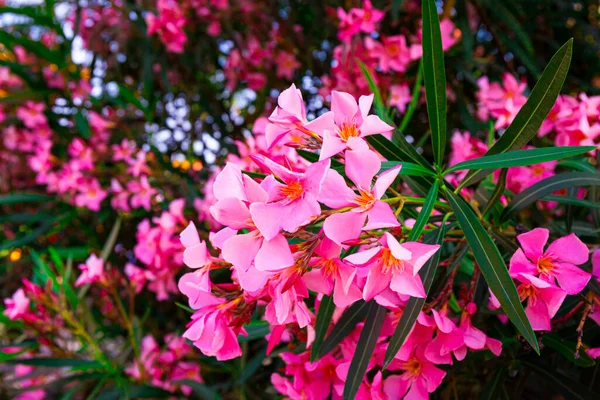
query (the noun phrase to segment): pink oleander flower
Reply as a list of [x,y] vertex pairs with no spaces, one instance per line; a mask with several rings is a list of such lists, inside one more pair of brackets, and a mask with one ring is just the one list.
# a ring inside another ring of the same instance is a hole
[[374,8],[370,0],[363,0],[363,9],[354,8],[350,11],[354,13],[356,20],[360,23],[359,27],[362,32],[367,33],[373,33],[376,29],[376,24],[384,18],[385,14],[383,11]]
[[395,369],[400,369],[406,371],[401,375],[390,375],[384,382],[384,391],[387,395],[389,400],[412,399],[429,399],[429,393],[434,392],[440,385],[446,374],[447,373],[437,367],[425,357],[424,350],[422,347],[418,347],[414,350],[414,354],[407,360],[400,361],[396,360]]
[[295,70],[298,69],[301,65],[296,59],[295,55],[292,53],[284,51],[279,51],[277,57],[277,77],[284,78],[288,80],[292,80]]
[[[270,123],[266,126],[265,135],[269,151],[287,135],[298,131],[313,136],[321,133],[326,128],[332,125],[333,121],[333,112],[327,112],[315,119],[309,122],[307,119],[305,107],[301,92],[293,83],[289,88],[285,90],[279,95],[277,106],[268,119]],[[285,145],[285,141],[281,143]]]
[[99,211],[101,203],[107,196],[107,192],[101,188],[100,184],[96,178],[89,178],[77,187],[78,191],[74,198],[75,205],[79,207],[86,207],[93,211]]
[[362,298],[362,294],[359,288],[354,281],[356,273],[356,268],[347,264],[339,258],[342,248],[326,237],[324,237],[315,250],[316,257],[312,260],[313,269],[304,275],[303,279],[309,289],[318,293],[329,295],[333,292],[334,303],[339,307],[345,307]]
[[30,301],[21,287],[13,294],[12,298],[4,299],[4,303],[6,307],[3,314],[12,320],[18,319],[23,316],[28,312]]
[[[525,273],[518,273],[514,276],[520,283],[517,287],[518,292],[522,301],[527,301],[525,312],[531,324],[533,330],[542,330],[547,331],[551,330],[551,320],[555,315],[566,297],[567,293],[563,290],[553,284],[532,275]],[[490,300],[495,307],[500,305],[498,301],[492,294]]]
[[191,316],[192,320],[188,325],[183,337],[190,340],[207,356],[215,356],[219,361],[228,360],[240,356],[242,352],[237,339],[237,335],[242,328],[231,327],[232,316],[229,310],[238,305],[236,300],[227,303],[225,299],[215,297],[209,292],[202,290],[198,285],[194,273],[188,273],[181,278],[178,285],[181,292],[188,297],[190,307],[197,311]]
[[396,107],[400,112],[404,113],[406,110],[406,106],[411,102],[412,98],[408,85],[404,83],[400,85],[392,85],[390,88],[390,93],[388,102],[390,106]]
[[368,115],[372,104],[374,95],[365,96],[361,96],[357,103],[354,97],[348,93],[333,91],[332,94],[331,107],[333,114],[333,119],[334,125],[327,126],[323,133],[323,142],[320,157],[320,161],[329,158],[349,147],[354,150],[367,148],[364,137],[375,134],[390,132],[394,128],[385,123],[376,115]]
[[255,162],[264,169],[271,172],[271,175],[267,176],[260,185],[268,193],[268,200],[264,203],[254,203],[250,205],[250,213],[257,228],[267,241],[271,241],[283,230],[291,233],[296,232],[300,227],[309,223],[321,214],[321,209],[317,200],[321,192],[321,187],[331,164],[329,160],[321,161],[310,165],[304,173],[294,172],[280,165],[265,157],[254,157]]
[[382,36],[380,42],[369,37],[365,37],[365,46],[369,52],[369,56],[377,60],[379,68],[384,72],[392,71],[399,72],[405,72],[412,59],[411,54],[406,42],[406,38],[402,35],[396,35],[394,36]]
[[558,239],[551,243],[544,252],[544,247],[549,237],[549,230],[542,228],[536,228],[529,232],[516,236],[521,246],[510,259],[510,274],[514,277],[520,274],[525,274],[534,276],[553,285],[557,281],[559,286],[568,294],[572,295],[580,293],[585,287],[591,278],[591,274],[576,266],[586,263],[589,257],[588,247],[573,234]]
[[136,145],[134,141],[128,140],[124,138],[120,144],[115,144],[111,146],[112,150],[112,159],[115,161],[124,161],[129,160],[132,156],[136,149]]
[[165,44],[167,51],[175,53],[182,53],[184,46],[187,41],[187,37],[183,29],[186,23],[186,20],[177,2],[173,0],[157,0],[158,16],[149,13],[146,17],[146,22],[148,26],[148,36],[157,33],[161,41]]
[[462,133],[457,130],[453,134],[451,140],[452,151],[450,155],[449,165],[451,166],[461,162],[473,159],[483,156],[487,150],[487,146],[483,141],[472,136],[466,131]]
[[337,35],[338,39],[342,42],[349,42],[355,35],[359,33],[361,29],[362,21],[358,19],[356,14],[353,9],[347,12],[342,8],[340,6],[337,10],[337,15],[340,22],[338,29]]
[[127,183],[127,188],[128,192],[132,194],[130,202],[132,208],[143,208],[150,211],[153,198],[158,194],[158,190],[154,189],[150,184],[146,175],[142,175],[139,181],[132,180]]
[[395,227],[400,225],[390,206],[381,199],[400,171],[400,165],[380,174],[373,186],[372,183],[373,178],[380,170],[381,162],[377,154],[370,150],[345,151],[345,168],[346,176],[355,184],[359,194],[347,186],[343,177],[336,170],[330,170],[325,178],[319,199],[324,204],[333,209],[337,210],[350,207],[350,211],[331,214],[325,221],[323,227],[326,236],[338,245],[342,245],[345,241],[358,238],[362,230],[377,229]]
[[267,305],[265,312],[265,318],[272,325],[277,325],[296,324],[301,328],[306,327],[310,322],[313,316],[303,300],[309,297],[307,287],[302,279],[297,279],[295,268],[287,268],[276,278],[269,281],[269,285],[268,292],[272,300]]
[[[294,260],[285,237],[279,233],[280,225],[276,221],[276,214],[263,216],[261,208],[269,198],[268,191],[241,171],[240,167],[229,162],[216,178],[213,188],[215,197],[217,201],[210,209],[213,216],[218,222],[226,226],[221,232],[225,233],[227,237],[218,245],[222,250],[222,257],[233,265],[238,273],[241,285],[248,290],[253,291],[263,286],[268,275],[259,271],[277,271],[294,264]],[[236,234],[237,230],[247,229],[249,233],[241,234]],[[268,236],[263,233],[263,229],[268,232]],[[278,224],[274,228],[271,224]],[[286,218],[282,213],[281,218]]]
[[388,288],[400,295],[425,298],[426,294],[423,284],[418,272],[434,253],[439,250],[439,245],[432,245],[415,242],[406,242],[401,244],[387,231],[378,242],[381,245],[346,257],[345,261],[360,267],[368,268],[366,283],[363,290],[363,298],[367,301],[380,294]]
[[104,264],[103,260],[99,258],[94,254],[93,254],[87,259],[85,264],[80,264],[79,268],[81,272],[80,276],[76,279],[75,286],[77,287],[81,286],[85,284],[91,284],[96,282],[105,280]]
[[26,101],[22,106],[18,107],[16,113],[17,117],[21,120],[26,127],[30,129],[34,129],[48,125],[47,124],[47,120],[44,111],[45,107],[44,103],[37,103],[33,101]]

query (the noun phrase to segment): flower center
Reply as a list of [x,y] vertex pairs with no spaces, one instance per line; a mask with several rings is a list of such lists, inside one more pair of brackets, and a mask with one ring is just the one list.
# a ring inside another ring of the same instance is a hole
[[413,358],[406,362],[402,367],[411,378],[418,377],[421,373],[422,368],[422,364],[416,359]]
[[384,248],[382,251],[382,256],[383,264],[382,273],[388,273],[390,272],[395,273],[404,271],[404,262],[394,257],[390,249]]
[[337,270],[337,266],[335,262],[330,259],[326,259],[322,261],[323,275],[324,278],[328,278],[334,276]]
[[364,211],[366,211],[373,207],[376,201],[374,194],[372,192],[364,191],[359,189],[360,194],[354,198],[354,203],[359,206],[358,207]]
[[542,257],[538,259],[537,265],[538,271],[542,274],[548,274],[552,272],[554,270],[555,266],[551,258],[549,257]]
[[387,51],[389,56],[395,56],[399,54],[400,52],[400,47],[396,44],[389,44],[387,47]]
[[530,304],[536,300],[537,296],[537,291],[535,287],[533,285],[529,284],[523,284],[518,287],[518,292],[521,299],[523,302],[525,299],[529,299]]
[[353,137],[358,137],[359,135],[359,131],[355,124],[354,123],[348,124],[350,123],[343,123],[341,126],[339,133],[340,138],[345,142],[346,141],[350,138]]
[[532,167],[532,174],[537,177],[542,177],[545,171],[544,167],[537,165],[539,166],[536,166]]
[[304,193],[304,188],[301,183],[296,181],[288,184],[280,189],[280,193],[289,200],[292,201],[302,197]]

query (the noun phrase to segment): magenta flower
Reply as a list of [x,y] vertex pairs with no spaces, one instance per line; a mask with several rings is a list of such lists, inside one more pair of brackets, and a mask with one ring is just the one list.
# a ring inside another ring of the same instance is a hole
[[358,150],[345,152],[345,171],[348,178],[356,184],[359,194],[347,186],[343,177],[334,170],[329,170],[318,200],[332,209],[351,208],[347,212],[331,214],[325,221],[323,227],[326,236],[338,245],[342,245],[345,241],[358,238],[363,229],[374,229],[387,228],[399,226],[399,223],[390,206],[381,200],[387,189],[394,181],[400,171],[401,165],[380,174],[373,186],[371,182],[380,169],[381,163],[377,154],[370,150]]
[[359,21],[360,25],[359,26],[361,31],[365,33],[373,33],[376,29],[376,24],[384,18],[385,14],[384,12],[373,7],[370,0],[363,0],[363,9],[354,8],[350,11],[354,13],[355,18]]
[[418,347],[410,359],[397,364],[401,370],[406,371],[401,375],[393,375],[388,377],[384,383],[384,391],[387,395],[389,400],[412,399],[429,399],[428,393],[434,392],[440,385],[446,374],[444,371],[438,368],[426,358],[422,347]]
[[368,267],[367,281],[363,290],[363,297],[367,302],[388,288],[401,295],[425,298],[426,293],[418,272],[434,253],[439,250],[439,245],[432,245],[415,242],[406,242],[401,244],[387,231],[379,240],[380,246],[348,256],[345,260],[359,267]]
[[401,72],[405,72],[411,61],[411,54],[406,42],[406,38],[402,35],[396,35],[394,36],[381,36],[381,42],[367,37],[365,40],[365,46],[369,51],[370,56],[377,59],[379,67],[384,72],[392,71]]
[[80,264],[79,268],[82,272],[76,281],[74,286],[78,287],[86,284],[90,284],[95,282],[100,281],[105,279],[104,270],[104,263],[102,259],[98,258],[95,254],[91,254],[89,258],[87,259],[85,264]]
[[[531,324],[533,330],[545,330],[547,331],[551,329],[551,320],[557,312],[564,300],[567,294],[565,291],[550,283],[534,276],[524,273],[518,273],[515,278],[521,282],[517,287],[522,302],[527,300],[527,304],[525,312]],[[490,300],[498,302],[495,298]]]
[[44,113],[45,106],[44,103],[31,101],[30,100],[25,102],[22,106],[18,107],[16,114],[18,118],[22,121],[27,128],[34,129],[48,125],[47,124],[47,119]]
[[541,228],[536,228],[529,232],[519,235],[517,238],[522,248],[517,250],[510,260],[510,274],[514,277],[520,274],[527,274],[541,279],[554,285],[555,279],[565,292],[571,295],[580,293],[590,280],[591,274],[576,266],[583,264],[589,260],[588,248],[573,234],[558,239],[549,245],[544,252],[544,247],[549,237],[549,230]]
[[257,202],[250,205],[250,212],[253,220],[263,237],[268,241],[273,240],[282,230],[292,233],[297,231],[300,227],[309,223],[321,214],[321,209],[317,200],[321,192],[321,186],[329,169],[330,161],[328,160],[311,164],[304,173],[294,172],[280,165],[265,157],[255,157],[254,159],[257,164],[270,171],[271,175],[264,179],[260,186],[268,193],[268,200],[265,204]]
[[363,138],[370,135],[392,131],[393,127],[385,123],[377,115],[368,115],[373,101],[373,94],[366,96],[361,96],[357,103],[355,99],[351,94],[343,92],[333,91],[332,96],[331,105],[334,125],[326,126],[328,129],[323,131],[323,142],[320,157],[320,161],[329,158],[349,147],[353,149],[366,149],[367,146]]
[[14,320],[19,318],[26,314],[29,308],[30,301],[21,287],[13,294],[12,298],[8,298],[4,299],[4,303],[6,308],[2,314],[6,315],[9,319]]

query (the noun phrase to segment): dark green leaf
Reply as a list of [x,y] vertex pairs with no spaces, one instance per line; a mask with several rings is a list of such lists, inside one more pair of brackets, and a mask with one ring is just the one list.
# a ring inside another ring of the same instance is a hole
[[103,366],[100,362],[93,360],[74,359],[62,358],[26,358],[28,359],[12,360],[6,361],[7,363],[14,364],[28,365],[33,366],[56,367],[67,367],[90,368],[98,369],[99,368],[103,368]]
[[446,142],[446,111],[447,107],[446,90],[446,79],[439,18],[435,0],[423,0],[422,7],[422,37],[424,76],[427,108],[429,122],[432,134],[433,150],[435,160],[438,166],[442,166]]
[[503,387],[505,381],[508,374],[506,367],[501,367],[496,369],[491,378],[480,394],[479,400],[495,400],[501,398],[501,394]]
[[245,366],[237,380],[237,385],[242,385],[246,383],[261,367],[263,362],[266,357],[266,348],[261,348],[263,349],[258,350],[255,355],[251,358]]
[[356,325],[364,319],[369,308],[369,304],[361,300],[359,300],[353,304],[347,309],[345,310],[325,340],[320,352],[319,357],[322,357],[330,352],[345,338],[355,329]]
[[206,385],[192,380],[182,380],[175,382],[178,384],[190,387],[194,393],[204,400],[220,400],[221,398],[218,393]]
[[[526,103],[520,110],[513,122],[495,144],[486,152],[485,156],[494,155],[521,148],[525,145],[536,135],[539,128],[554,104],[561,89],[569,68],[574,40],[570,39],[567,43],[560,48],[552,58],[531,93]],[[461,183],[460,187],[465,187],[481,178],[480,171],[471,171]]]
[[370,360],[373,354],[387,311],[385,307],[379,305],[373,299],[369,303],[369,311],[364,325],[357,343],[356,349],[349,367],[344,389],[343,396],[344,400],[353,400],[365,375]]
[[414,241],[418,239],[428,221],[430,216],[438,197],[439,184],[439,180],[435,180],[433,185],[429,191],[421,210],[417,218],[407,239],[407,241]]
[[270,333],[270,328],[269,324],[265,321],[254,321],[244,327],[248,335],[247,336],[239,335],[237,340],[240,342],[245,342],[259,339],[263,339],[264,337]]
[[576,349],[576,343],[564,340],[561,337],[554,333],[547,333],[542,338],[542,344],[556,351],[571,362],[581,367],[589,367],[595,365],[594,361],[583,349],[579,353],[579,357],[575,357]]
[[557,203],[583,207],[593,209],[600,209],[600,203],[582,199],[573,196],[551,195],[547,195],[542,198],[542,200],[547,201],[557,202]]
[[84,138],[89,139],[91,133],[89,124],[86,118],[82,113],[80,109],[75,115],[74,117],[75,121],[75,126],[77,130]]
[[539,353],[539,347],[536,336],[532,329],[524,310],[514,283],[509,274],[503,259],[497,247],[482,225],[474,212],[466,202],[451,191],[447,190],[447,197],[450,204],[462,229],[479,267],[492,291],[500,303],[503,310],[535,351]]
[[320,303],[315,326],[315,337],[311,347],[311,363],[318,359],[319,353],[332,318],[335,307],[333,300],[333,294],[323,297]]
[[[413,327],[425,303],[426,298],[419,298],[411,297],[408,301],[395,330],[391,338],[386,351],[383,367],[385,369],[394,359]],[[426,293],[429,293],[433,280],[435,274],[435,270],[439,262],[441,255],[441,249],[435,253],[419,271]],[[443,226],[436,231],[428,233],[425,238],[425,242],[428,243],[434,242],[442,246],[445,233],[445,227]]]
[[395,167],[398,165],[402,165],[399,175],[404,176],[419,176],[434,177],[436,176],[432,171],[421,166],[410,162],[384,161],[381,165],[380,173]]
[[389,122],[389,118],[387,118],[386,109],[380,92],[376,84],[371,72],[367,66],[361,61],[357,59],[357,61],[367,81],[369,88],[374,95],[374,100],[373,105],[376,112],[379,117],[384,121]]
[[523,364],[535,372],[542,380],[544,382],[550,385],[560,392],[566,399],[579,400],[595,400],[600,398],[600,394],[594,393],[586,389],[585,385],[579,382],[575,381],[571,378],[556,371],[548,369],[547,366],[543,366],[533,362],[528,361],[524,361]]
[[14,204],[18,204],[28,202],[39,202],[48,201],[52,199],[50,196],[32,193],[11,193],[13,194],[0,195],[0,205]]
[[519,166],[524,166],[566,158],[586,153],[596,148],[596,146],[565,146],[563,147],[552,147],[513,151],[506,153],[491,155],[465,161],[448,168],[444,173],[445,174],[460,170],[473,169],[492,169],[505,168]]
[[553,176],[545,179],[527,188],[515,196],[511,202],[506,207],[501,216],[501,220],[505,220],[513,214],[523,209],[536,201],[549,195],[558,190],[584,186],[600,186],[600,174],[587,172],[571,172]]
[[502,196],[506,187],[506,180],[508,169],[503,168],[500,173],[497,184],[488,200],[484,210],[483,209],[482,215],[487,215],[491,211],[495,204]]

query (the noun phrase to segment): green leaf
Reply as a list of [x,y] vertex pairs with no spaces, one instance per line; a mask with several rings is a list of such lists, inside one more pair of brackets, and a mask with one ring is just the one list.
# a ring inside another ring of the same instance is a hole
[[442,166],[446,143],[446,112],[447,108],[446,89],[446,79],[439,18],[435,0],[423,0],[422,7],[422,37],[424,76],[427,110],[432,136],[434,158],[438,166]]
[[487,215],[491,211],[495,204],[501,197],[506,187],[506,179],[508,170],[507,168],[503,168],[500,173],[497,184],[494,189],[489,199],[488,200],[484,210],[482,211],[482,215]]
[[560,374],[557,371],[551,370],[546,367],[530,361],[524,361],[523,364],[535,372],[542,380],[544,382],[550,385],[560,392],[566,399],[579,400],[592,400],[600,398],[600,394],[594,393],[585,388],[586,385],[576,381],[566,375]]
[[[408,301],[403,311],[397,326],[391,338],[387,348],[384,360],[383,369],[386,369],[394,359],[413,327],[426,301],[426,298],[419,298],[411,297]],[[439,262],[441,255],[441,248],[429,259],[419,272],[426,293],[429,293],[435,274],[435,270]],[[434,232],[430,232],[425,238],[425,243],[433,242],[442,245],[445,233],[445,225]]]
[[105,263],[107,261],[114,247],[120,231],[121,225],[121,221],[122,223],[121,217],[117,217],[112,227],[108,237],[102,249],[100,257]]
[[379,305],[373,299],[369,303],[369,311],[364,325],[357,343],[356,349],[349,367],[344,389],[343,396],[344,400],[353,400],[365,375],[370,360],[373,354],[387,311],[385,307]]
[[492,377],[480,394],[479,400],[496,400],[502,397],[500,394],[503,388],[504,382],[508,374],[508,370],[504,367],[500,367],[495,370]]
[[428,221],[435,204],[438,196],[439,186],[439,180],[435,180],[433,185],[429,191],[421,210],[417,218],[407,239],[407,241],[414,241],[418,239]]
[[432,168],[424,157],[416,151],[412,145],[408,144],[408,147],[399,147],[400,143],[396,144],[386,138],[383,135],[377,134],[375,135],[370,135],[366,137],[367,142],[384,157],[389,161],[408,161],[422,166],[427,169],[432,170]]
[[261,368],[262,364],[266,357],[266,346],[258,351],[256,353],[247,363],[244,368],[241,372],[236,382],[237,386],[242,386]]
[[[513,122],[495,144],[486,152],[485,157],[521,148],[525,145],[536,135],[539,128],[554,104],[563,84],[569,68],[572,52],[573,40],[571,39],[559,49],[552,58],[531,93],[526,103],[520,110]],[[465,187],[481,179],[479,171],[471,171],[461,183],[460,188]]]
[[404,176],[414,176],[433,177],[437,177],[432,171],[421,166],[410,162],[402,161],[404,162],[390,161],[384,161],[381,165],[380,173],[393,168],[398,165],[402,166],[400,170],[399,175]]
[[263,339],[267,335],[270,333],[270,328],[269,324],[265,321],[254,321],[244,327],[248,335],[247,336],[239,335],[237,340],[240,342],[246,342],[259,339]]
[[558,190],[584,186],[600,186],[600,174],[587,172],[571,172],[550,177],[538,182],[519,193],[513,199],[506,207],[501,216],[501,221],[505,220],[513,214],[523,209],[536,201],[549,195]]
[[443,175],[460,170],[473,169],[480,169],[478,170],[491,169],[506,168],[518,166],[524,166],[567,158],[583,154],[596,149],[596,146],[565,146],[563,147],[555,147],[539,148],[524,150],[518,150],[500,154],[490,155],[485,155],[479,158],[465,161],[448,168]]
[[353,331],[358,323],[362,321],[366,316],[370,304],[360,300],[351,305],[349,308],[344,311],[342,315],[325,340],[320,352],[319,357],[322,357],[330,352],[337,347],[337,345]]
[[577,206],[593,209],[600,209],[600,203],[582,199],[573,196],[551,195],[547,195],[542,198],[542,200],[556,202],[562,204]]
[[311,347],[311,363],[317,360],[322,345],[336,307],[333,301],[333,294],[323,297],[320,303],[315,326],[315,337]]
[[81,110],[78,110],[74,117],[75,122],[75,126],[77,130],[84,138],[89,139],[91,135],[90,125],[89,124],[86,118],[82,113]]
[[387,111],[385,106],[380,92],[375,82],[371,72],[367,66],[361,61],[358,58],[357,61],[367,81],[369,88],[374,95],[374,99],[373,104],[375,110],[378,116],[384,120],[384,121],[389,122],[390,120],[387,116]]
[[198,395],[201,399],[206,400],[220,400],[221,398],[218,393],[206,385],[192,380],[180,380],[175,382],[177,384],[186,386],[191,388],[194,393]]
[[596,365],[594,361],[583,349],[579,353],[579,357],[575,357],[576,349],[576,342],[564,341],[561,337],[554,333],[546,333],[542,338],[543,345],[552,348],[571,362],[580,367],[588,367]]
[[[31,249],[30,253],[36,267],[42,272],[41,275],[48,278],[52,281],[52,287],[54,291],[58,290],[59,286],[56,275],[44,260],[42,260],[39,254],[35,250]],[[41,282],[46,282],[46,279]]]
[[392,0],[392,15],[393,21],[397,21],[399,16],[399,10],[402,3],[402,0]]
[[[315,153],[304,150],[298,149],[297,152],[299,155],[308,161],[314,163],[319,161],[319,155]],[[341,162],[337,160],[332,158],[331,161],[331,168],[343,174],[345,166]]]
[[62,358],[26,358],[28,359],[10,360],[5,362],[12,364],[28,365],[33,366],[56,367],[69,367],[88,368],[93,369],[103,368],[103,366],[100,362],[93,360],[74,359]]
[[142,104],[139,99],[128,87],[121,83],[118,84],[119,90],[119,95],[126,103],[134,105],[137,108],[145,112],[147,110],[146,109]]
[[0,195],[0,205],[17,204],[28,202],[42,202],[52,200],[52,197],[45,195],[38,194],[32,193],[11,193],[13,194]]
[[493,293],[501,304],[502,308],[519,331],[539,355],[539,346],[534,332],[525,313],[517,290],[498,249],[482,225],[474,212],[464,200],[450,191],[446,190],[448,200],[462,229],[479,267]]

